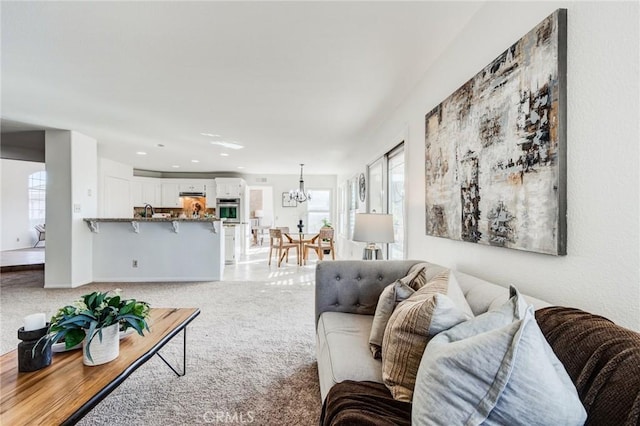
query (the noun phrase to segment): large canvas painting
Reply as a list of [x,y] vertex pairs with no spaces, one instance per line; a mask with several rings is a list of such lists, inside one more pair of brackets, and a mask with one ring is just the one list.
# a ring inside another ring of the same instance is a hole
[[426,233],[430,235],[476,243],[556,255],[566,255],[566,11],[561,9],[552,14],[426,115],[425,143],[426,157]]

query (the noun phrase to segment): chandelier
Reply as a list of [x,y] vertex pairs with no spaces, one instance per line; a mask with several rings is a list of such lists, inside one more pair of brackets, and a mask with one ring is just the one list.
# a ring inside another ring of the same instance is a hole
[[289,197],[290,201],[295,201],[299,203],[302,203],[312,198],[307,191],[306,192],[304,187],[303,172],[303,168],[304,164],[300,164],[301,168],[299,184],[299,188],[294,190],[289,190]]

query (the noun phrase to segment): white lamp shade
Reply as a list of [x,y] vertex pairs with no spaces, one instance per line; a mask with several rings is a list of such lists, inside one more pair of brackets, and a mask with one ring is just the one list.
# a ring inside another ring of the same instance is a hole
[[264,217],[264,211],[262,210],[255,210],[254,215],[256,218],[260,218]]
[[371,243],[393,243],[394,241],[393,216],[389,214],[368,214],[360,213],[355,215],[355,221],[353,237],[353,241],[357,241]]

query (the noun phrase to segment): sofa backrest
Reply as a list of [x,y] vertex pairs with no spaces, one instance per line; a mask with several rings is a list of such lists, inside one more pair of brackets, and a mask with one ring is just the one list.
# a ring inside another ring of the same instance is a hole
[[[508,301],[509,297],[509,292],[508,288],[486,281],[482,279],[459,271],[452,270],[474,314],[478,315],[487,311],[498,307]],[[545,307],[550,306],[549,302],[523,294],[527,302],[533,305],[535,310]]]
[[[386,286],[407,275],[410,268],[417,263],[428,263],[427,277],[431,277],[446,268],[442,266],[419,260],[378,260],[372,261],[355,260],[321,261],[316,266],[315,307],[316,325],[321,312],[330,311],[373,315],[381,292]],[[475,315],[485,312],[506,302],[510,296],[508,288],[494,284],[476,277],[454,270],[455,276],[462,289],[465,296]],[[535,309],[550,306],[547,302],[527,295],[523,295],[529,303],[533,304]]]
[[381,292],[386,286],[407,275],[409,268],[418,261],[373,260],[369,261],[355,260],[340,260],[338,261],[322,261],[317,264],[316,271],[315,302],[316,325],[321,313],[328,311],[373,315]]

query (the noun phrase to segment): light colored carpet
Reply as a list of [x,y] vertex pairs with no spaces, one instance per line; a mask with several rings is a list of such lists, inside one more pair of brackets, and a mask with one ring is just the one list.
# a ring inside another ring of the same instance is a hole
[[[271,277],[257,282],[238,281],[191,283],[94,284],[75,289],[52,290],[10,284],[10,274],[23,282],[39,271],[27,271],[4,274],[1,298],[1,353],[16,348],[18,341],[16,331],[21,325],[23,317],[34,312],[46,312],[48,317],[59,307],[95,289],[107,290],[119,287],[125,296],[147,301],[154,307],[199,307],[202,313],[189,326],[187,335],[188,355],[186,376],[178,377],[156,356],[135,372],[81,421],[81,425],[132,425],[239,424],[280,425],[317,425],[321,406],[315,355],[314,312],[313,304],[314,282],[309,269],[302,275],[295,267],[282,269]],[[180,334],[162,350],[166,358],[180,365],[182,361],[182,338]]]

